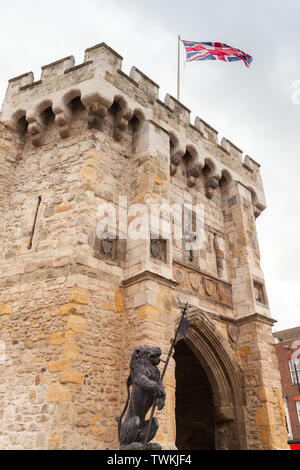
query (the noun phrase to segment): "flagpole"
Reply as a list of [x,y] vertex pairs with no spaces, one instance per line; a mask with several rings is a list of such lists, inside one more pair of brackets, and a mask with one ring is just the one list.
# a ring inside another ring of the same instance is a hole
[[180,100],[180,35],[178,35],[178,62],[177,79],[177,98],[179,102]]

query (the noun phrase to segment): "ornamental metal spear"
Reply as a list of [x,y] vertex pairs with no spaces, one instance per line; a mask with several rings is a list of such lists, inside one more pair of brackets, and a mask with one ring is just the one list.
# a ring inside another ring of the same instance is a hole
[[[182,315],[174,338],[171,339],[171,345],[161,376],[160,380],[162,384],[172,353],[174,348],[175,347],[178,334],[180,334],[185,337],[187,333],[189,325],[189,320],[185,316],[187,311],[188,301],[182,311]],[[156,406],[157,406],[157,397],[155,397],[154,400],[150,416],[147,430],[144,442],[144,447],[146,448],[151,430],[152,422]]]

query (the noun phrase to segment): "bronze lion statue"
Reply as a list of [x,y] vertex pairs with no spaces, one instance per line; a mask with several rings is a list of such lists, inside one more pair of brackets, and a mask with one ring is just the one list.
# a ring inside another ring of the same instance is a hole
[[[162,353],[161,349],[158,347],[141,346],[134,349],[130,363],[130,373],[127,380],[127,400],[120,417],[116,417],[118,424],[118,434],[120,445],[120,450],[147,449],[162,449],[159,444],[149,443],[156,435],[158,428],[158,422],[156,418],[152,419],[150,432],[146,444],[145,441],[147,435],[149,420],[145,420],[146,415],[153,405],[156,399],[156,407],[160,410],[165,406],[165,392],[164,387],[160,380],[160,373],[157,367],[160,362],[160,357]],[[128,407],[128,411],[126,417],[122,424],[122,419]],[[130,395],[130,386],[132,387]]]

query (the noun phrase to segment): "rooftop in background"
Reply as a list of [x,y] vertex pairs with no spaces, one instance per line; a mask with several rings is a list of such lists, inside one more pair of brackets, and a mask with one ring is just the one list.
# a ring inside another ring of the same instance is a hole
[[288,329],[277,332],[274,332],[273,335],[276,339],[277,337],[278,342],[284,342],[293,341],[299,339],[300,341],[300,326],[297,327]]

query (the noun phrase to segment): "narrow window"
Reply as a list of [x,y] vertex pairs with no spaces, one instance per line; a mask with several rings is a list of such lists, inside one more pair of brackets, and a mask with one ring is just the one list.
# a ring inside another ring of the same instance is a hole
[[292,383],[295,384],[297,383],[297,378],[296,374],[295,367],[297,368],[298,377],[300,377],[300,361],[296,361],[294,362],[293,360],[289,360],[289,365],[291,377]]
[[184,217],[184,249],[189,251],[189,260],[191,263],[194,259],[193,244],[194,243],[197,237],[196,228],[196,213],[194,212],[190,209],[186,207],[184,207],[184,213],[183,211]]
[[299,423],[300,423],[300,402],[298,402],[300,401],[296,402],[296,406],[297,410]]
[[291,441],[293,439],[293,435],[292,432],[290,419],[288,407],[287,403],[287,399],[288,398],[284,397],[284,404],[285,418],[285,422],[288,435],[288,437]]
[[33,225],[32,231],[29,244],[28,247],[29,251],[32,247],[33,239],[35,231],[37,219],[39,209],[41,202],[41,196],[39,196],[38,199],[37,205],[36,209],[35,214]]

